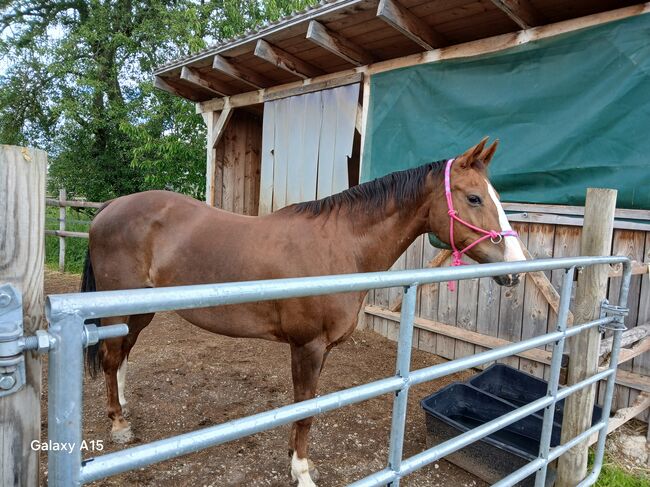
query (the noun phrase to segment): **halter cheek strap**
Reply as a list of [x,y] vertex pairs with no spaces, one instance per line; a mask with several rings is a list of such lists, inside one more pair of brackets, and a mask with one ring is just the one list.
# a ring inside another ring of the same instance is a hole
[[[444,180],[445,186],[445,192],[450,220],[450,244],[452,252],[452,266],[459,266],[464,264],[462,261],[462,255],[485,240],[489,238],[493,244],[499,244],[505,236],[518,236],[517,232],[513,230],[507,230],[498,232],[494,230],[486,230],[471,224],[458,216],[458,212],[454,209],[453,205],[450,180],[451,167],[456,159],[449,159],[446,164]],[[459,223],[482,235],[482,236],[460,251],[456,246],[454,236],[454,221]],[[455,289],[455,281],[448,281],[448,289],[453,292]]]

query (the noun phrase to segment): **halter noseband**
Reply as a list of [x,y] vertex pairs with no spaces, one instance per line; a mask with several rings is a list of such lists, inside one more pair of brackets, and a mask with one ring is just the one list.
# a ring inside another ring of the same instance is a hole
[[[462,255],[483,241],[489,238],[493,244],[499,244],[505,236],[518,236],[517,232],[513,230],[507,230],[498,232],[494,230],[486,230],[475,226],[460,218],[456,210],[454,210],[451,191],[450,176],[452,164],[456,159],[449,159],[446,164],[444,178],[445,188],[445,192],[450,220],[450,244],[452,251],[452,266],[459,266],[464,264],[462,261]],[[483,235],[460,251],[456,246],[454,238],[454,220],[474,231]],[[455,289],[455,281],[448,281],[448,289],[453,292]]]

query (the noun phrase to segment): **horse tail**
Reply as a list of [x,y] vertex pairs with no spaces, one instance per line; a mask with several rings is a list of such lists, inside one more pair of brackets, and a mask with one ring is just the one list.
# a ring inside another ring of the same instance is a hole
[[[88,247],[86,254],[82,276],[80,291],[83,292],[96,292],[96,282],[90,254],[90,247]],[[92,378],[95,378],[101,367],[101,362],[99,352],[99,343],[87,347],[85,353],[86,369]],[[98,318],[94,318],[86,320],[86,324],[94,324],[99,327],[102,321]],[[107,207],[110,201],[104,204],[98,211],[97,214]]]

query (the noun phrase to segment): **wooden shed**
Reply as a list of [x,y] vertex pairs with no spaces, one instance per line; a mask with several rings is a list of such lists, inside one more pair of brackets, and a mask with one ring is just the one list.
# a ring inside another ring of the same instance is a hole
[[[607,0],[331,0],[166,65],[155,71],[155,86],[192,101],[208,126],[206,203],[231,211],[252,215],[266,213],[291,203],[324,197],[350,187],[371,174],[372,146],[381,133],[379,124],[369,125],[375,88],[400,87],[411,82],[396,71],[499,54],[555,39],[569,42],[555,45],[555,51],[577,53],[569,35],[591,29],[628,29],[619,22],[650,17],[650,3]],[[458,293],[450,293],[445,286],[430,286],[420,289],[416,342],[418,347],[450,359],[541,334],[554,326],[559,274],[531,276],[512,289],[500,289],[488,279],[461,282]],[[527,198],[507,199],[506,209],[533,257],[578,255],[584,208],[575,199],[585,196],[574,191],[563,204],[550,204]],[[650,287],[647,264],[650,260],[650,209],[639,195],[648,194],[647,186],[631,193],[631,207],[618,210],[612,253],[627,255],[636,261],[627,327],[637,327],[650,323]],[[634,345],[623,351],[614,410],[619,409],[617,425],[636,414],[647,421],[650,398],[650,341],[641,330]],[[387,337],[397,338],[401,290],[371,291],[365,311],[365,325]],[[395,268],[419,268],[444,263],[445,254],[429,245],[421,236],[397,262]],[[506,362],[541,377],[547,373],[551,355],[545,350],[530,350]],[[413,107],[395,99],[389,110],[408,118]],[[458,76],[469,73],[467,64],[455,63]],[[500,136],[498,123],[492,122],[496,132],[485,135]],[[573,164],[569,153],[559,164]],[[641,110],[647,109],[629,106],[626,114]],[[647,184],[648,171],[636,184]],[[616,187],[616,173],[612,173],[610,186]],[[616,64],[601,67],[616,72]],[[571,175],[556,184],[569,184]],[[396,72],[393,80],[384,76]]]

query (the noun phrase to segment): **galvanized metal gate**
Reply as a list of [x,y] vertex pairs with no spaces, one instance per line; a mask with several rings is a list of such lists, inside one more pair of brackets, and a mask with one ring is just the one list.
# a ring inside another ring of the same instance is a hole
[[[545,409],[539,457],[494,485],[511,486],[536,472],[536,487],[544,486],[548,464],[566,451],[594,434],[599,434],[593,469],[579,486],[591,485],[596,481],[602,465],[607,427],[613,392],[631,272],[630,260],[624,257],[579,257],[465,266],[461,267],[287,279],[49,296],[45,305],[50,329],[36,338],[22,337],[17,329],[20,319],[5,320],[0,313],[0,364],[30,348],[49,352],[48,440],[74,444],[72,451],[48,451],[48,481],[50,486],[61,487],[77,486],[102,478],[176,457],[388,393],[394,393],[388,464],[386,468],[356,482],[354,486],[398,485],[402,477],[539,410]],[[87,319],[242,303],[256,301],[404,286],[396,369],[394,376],[233,421],[82,461],[82,412],[83,348],[101,339],[127,334],[126,324],[98,328],[84,323]],[[415,371],[409,370],[417,289],[419,284],[557,269],[565,269],[556,331],[524,341]],[[547,396],[406,459],[402,455],[409,387],[546,344],[554,344]],[[575,268],[607,264],[623,264],[623,276],[618,307],[603,303],[601,319],[566,328]],[[571,386],[559,388],[561,361],[566,339],[594,327],[613,330],[614,341],[609,368]],[[550,448],[555,403],[576,391],[607,379],[602,419],[577,437],[560,446]],[[4,295],[10,300],[21,299],[9,289]],[[12,389],[20,387],[19,372]]]

